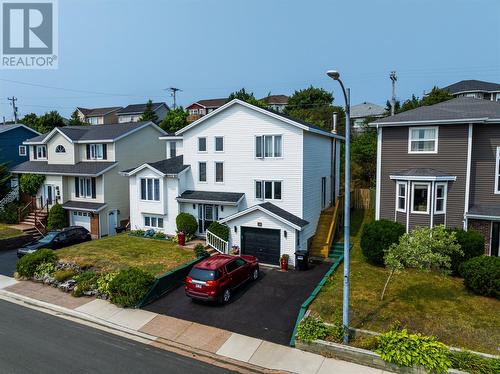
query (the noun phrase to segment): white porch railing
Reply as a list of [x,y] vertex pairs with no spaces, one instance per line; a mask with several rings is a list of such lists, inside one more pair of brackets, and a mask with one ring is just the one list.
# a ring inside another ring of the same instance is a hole
[[0,211],[4,210],[5,205],[19,198],[19,186],[17,185],[9,191],[5,197],[0,201]]
[[228,254],[229,252],[229,245],[228,241],[225,240],[207,230],[206,233],[206,244],[223,254]]

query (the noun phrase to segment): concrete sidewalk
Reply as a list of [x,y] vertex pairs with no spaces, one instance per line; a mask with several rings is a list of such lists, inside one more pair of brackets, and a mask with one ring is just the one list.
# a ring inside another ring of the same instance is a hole
[[0,275],[0,295],[11,297],[60,312],[62,311],[70,316],[100,324],[121,331],[137,333],[152,345],[162,348],[169,346],[186,348],[215,360],[228,360],[241,363],[242,372],[247,365],[250,372],[256,372],[257,367],[273,370],[308,374],[349,373],[383,373],[383,371],[302,351],[297,349],[234,333],[221,329],[154,313],[139,309],[128,309],[120,308],[106,301],[89,297],[75,298],[54,288],[29,281],[19,282],[12,278]]

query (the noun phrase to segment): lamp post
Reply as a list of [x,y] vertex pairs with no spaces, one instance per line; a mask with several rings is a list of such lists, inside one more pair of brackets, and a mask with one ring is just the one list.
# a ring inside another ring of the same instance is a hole
[[350,275],[350,92],[349,88],[346,90],[341,79],[338,71],[332,70],[328,70],[327,75],[334,80],[338,81],[342,89],[345,101],[345,190],[344,194],[345,199],[344,204],[344,271],[343,294],[343,320],[344,336],[343,340],[344,344],[348,344],[349,334],[349,301],[350,283],[349,279]]

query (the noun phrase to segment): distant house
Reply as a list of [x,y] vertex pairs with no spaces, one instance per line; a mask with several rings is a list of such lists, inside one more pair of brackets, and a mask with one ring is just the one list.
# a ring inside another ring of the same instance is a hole
[[38,132],[22,124],[11,124],[7,125],[0,125],[0,163],[7,163],[9,168],[13,167],[23,162],[28,160],[29,156],[27,146],[23,145],[24,141],[35,136],[40,135]]
[[482,81],[476,80],[462,80],[462,81],[455,83],[443,88],[443,89],[448,91],[455,97],[470,97],[489,100],[494,101],[500,101],[500,84],[496,83]]
[[368,102],[364,102],[359,104],[358,104],[351,107],[351,120],[353,121],[354,125],[353,124],[354,129],[358,130],[362,128],[364,121],[368,118],[381,118],[385,116],[385,108],[379,105]]
[[[147,104],[132,104],[120,109],[117,113],[118,119],[118,123],[139,122],[140,118],[144,112]],[[157,116],[160,121],[166,116],[170,109],[166,103],[162,102],[158,103],[153,103],[153,109]]]
[[80,120],[86,123],[93,125],[114,124],[118,122],[117,115],[118,110],[122,109],[122,107],[115,107],[93,108],[87,108],[77,107],[76,109]]
[[289,97],[285,95],[271,95],[260,99],[265,102],[267,108],[282,113],[288,104],[288,101]]
[[186,109],[189,115],[188,118],[188,122],[192,122],[213,111],[224,105],[227,101],[227,98],[219,98],[217,99],[208,99],[200,100],[189,105]]

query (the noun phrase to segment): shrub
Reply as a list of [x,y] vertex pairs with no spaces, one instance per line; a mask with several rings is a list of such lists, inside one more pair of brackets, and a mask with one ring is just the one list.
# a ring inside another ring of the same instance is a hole
[[164,239],[166,238],[166,234],[162,232],[158,232],[160,231],[156,232],[153,236],[154,239]]
[[500,359],[496,358],[492,359],[485,358],[471,352],[467,351],[451,351],[448,356],[451,362],[452,368],[463,371],[473,374],[479,374],[500,373]]
[[134,307],[140,302],[149,290],[154,280],[154,276],[144,270],[137,268],[130,268],[125,270],[121,270],[109,283],[109,293],[111,302],[115,303],[115,304],[127,307]]
[[196,257],[204,257],[208,256],[208,253],[202,244],[197,244],[194,249],[194,250]]
[[0,222],[10,224],[14,224],[18,223],[18,208],[23,205],[22,204],[16,201],[6,204],[2,210],[0,210]]
[[19,186],[21,191],[31,196],[35,196],[45,180],[45,175],[29,174],[21,174],[19,182]]
[[36,268],[34,273],[34,277],[39,279],[44,277],[45,274],[49,274],[48,275],[52,274],[55,270],[55,263],[51,262],[44,262],[39,264]]
[[119,272],[111,272],[105,274],[98,278],[97,283],[97,288],[99,292],[104,294],[110,297],[110,292],[109,285],[114,278],[115,278],[118,273]]
[[478,232],[474,230],[466,231],[462,229],[452,229],[449,231],[455,232],[457,241],[461,248],[463,254],[456,253],[451,256],[451,269],[454,274],[458,274],[460,265],[470,259],[474,257],[480,256],[484,254],[484,237]]
[[97,288],[97,280],[99,275],[93,271],[87,271],[75,277],[76,285],[72,291],[72,295],[76,297],[83,296],[85,292],[91,291]]
[[76,274],[75,270],[71,269],[60,269],[62,270],[55,271],[53,275],[54,278],[59,282],[63,282],[71,278],[76,275]]
[[377,221],[374,221],[364,225],[360,243],[361,249],[363,254],[369,263],[378,266],[384,266],[384,253],[392,244],[397,243],[400,237],[405,233],[406,229],[402,224],[386,220],[381,220]]
[[392,330],[380,336],[378,340],[378,348],[374,351],[380,354],[382,359],[388,362],[407,367],[424,367],[428,372],[445,373],[451,366],[451,362],[448,356],[449,352],[448,348],[442,343],[436,340],[434,337],[424,336],[420,334],[411,334],[405,329],[401,330]]
[[297,328],[297,338],[302,341],[309,342],[319,339],[324,340],[328,340],[332,341],[341,342],[343,338],[343,328],[341,324],[333,326],[326,325],[321,319],[308,316],[302,320]]
[[142,236],[140,237],[144,236],[144,230],[131,230],[130,233],[130,235],[135,236]]
[[188,213],[180,213],[176,218],[176,222],[177,230],[183,232],[187,235],[194,235],[196,232],[198,225],[196,218],[192,215]]
[[222,239],[226,241],[228,241],[229,237],[229,228],[227,225],[221,224],[215,221],[210,224],[208,230]]
[[55,264],[57,260],[57,256],[52,249],[41,249],[37,251],[26,255],[19,259],[16,264],[16,270],[19,275],[23,277],[32,277],[34,274],[38,266],[43,263],[51,263]]
[[50,209],[48,216],[47,228],[50,230],[54,230],[61,229],[69,225],[68,218],[68,212],[63,208],[61,204],[55,203]]
[[462,264],[460,268],[460,272],[464,278],[464,284],[468,289],[477,294],[485,296],[491,296],[500,299],[500,257],[480,256],[471,259]]

